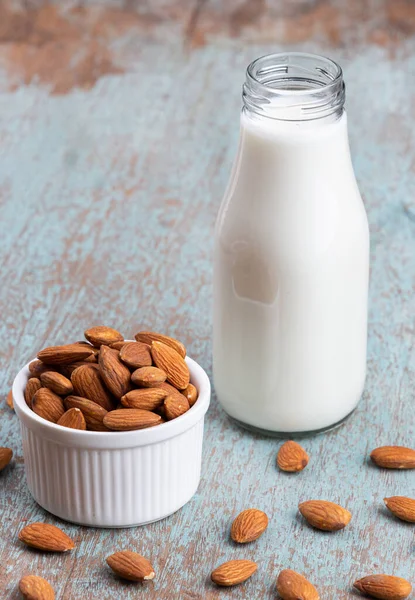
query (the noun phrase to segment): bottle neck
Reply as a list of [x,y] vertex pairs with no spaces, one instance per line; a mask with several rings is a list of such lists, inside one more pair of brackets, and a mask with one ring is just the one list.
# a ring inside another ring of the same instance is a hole
[[243,92],[244,111],[260,118],[288,122],[314,122],[314,125],[333,122],[339,119],[343,113],[345,98],[345,87],[341,68],[328,58],[316,55],[293,52],[269,55],[259,58],[248,66]]

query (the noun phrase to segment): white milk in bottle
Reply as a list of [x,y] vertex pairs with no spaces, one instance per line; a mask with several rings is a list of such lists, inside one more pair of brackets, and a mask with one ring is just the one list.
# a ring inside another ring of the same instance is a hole
[[248,67],[244,89],[239,148],[230,181],[218,217],[215,236],[214,315],[214,382],[219,402],[232,418],[250,428],[276,434],[303,434],[328,429],[340,423],[354,410],[361,396],[365,380],[369,257],[369,236],[366,214],[356,182],[349,152],[344,86],[341,68],[327,58],[299,53],[271,55],[258,59]]

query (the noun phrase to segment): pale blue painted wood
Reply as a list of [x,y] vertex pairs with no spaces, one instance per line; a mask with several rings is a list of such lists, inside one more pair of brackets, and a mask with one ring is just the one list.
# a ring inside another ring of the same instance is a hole
[[[274,582],[281,567],[302,571],[319,587],[322,599],[350,599],[352,580],[371,572],[385,572],[410,578],[415,584],[413,527],[388,517],[381,501],[385,495],[415,495],[415,473],[379,471],[366,462],[370,450],[380,444],[414,444],[415,191],[413,130],[415,89],[414,36],[409,34],[384,48],[361,39],[339,50],[323,38],[284,46],[268,43],[247,44],[244,37],[229,41],[219,35],[205,47],[184,49],[178,32],[163,40],[164,23],[151,34],[144,28],[114,28],[111,51],[123,74],[102,76],[90,90],[74,88],[65,95],[51,95],[47,82],[8,88],[13,72],[5,45],[1,46],[3,84],[0,98],[1,340],[1,393],[5,395],[17,370],[45,344],[77,339],[92,322],[118,326],[128,337],[143,326],[169,332],[186,342],[190,354],[211,373],[212,236],[214,221],[236,149],[241,85],[246,64],[259,54],[286,47],[327,53],[344,64],[353,159],[369,217],[372,240],[368,377],[364,398],[350,421],[338,431],[303,442],[311,457],[309,467],[299,475],[285,475],[275,468],[278,441],[248,434],[232,425],[214,400],[207,416],[202,479],[197,495],[187,506],[169,519],[136,530],[100,531],[62,524],[78,541],[75,552],[62,556],[41,555],[21,547],[16,535],[26,520],[57,521],[36,506],[26,490],[17,417],[1,405],[0,444],[14,448],[16,460],[0,477],[1,492],[0,583],[4,597],[17,598],[16,586],[20,576],[33,570],[49,578],[61,600],[125,598],[186,599],[213,598],[258,599],[275,597]],[[354,514],[351,526],[333,536],[309,529],[297,515],[297,502],[312,498],[330,499],[346,506]],[[117,581],[105,566],[105,556],[122,547],[136,549],[152,559],[158,577],[144,589]],[[266,510],[271,526],[258,542],[240,548],[229,541],[230,520],[248,506]],[[258,561],[258,573],[245,585],[222,593],[208,582],[210,571],[224,560],[242,557]],[[200,18],[201,25],[209,18],[209,4]]]

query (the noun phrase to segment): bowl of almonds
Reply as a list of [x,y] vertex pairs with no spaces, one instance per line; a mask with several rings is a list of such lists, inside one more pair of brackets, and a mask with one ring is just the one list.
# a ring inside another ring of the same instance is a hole
[[134,341],[125,340],[118,330],[98,325],[85,331],[86,340],[45,348],[18,373],[13,384],[14,407],[20,421],[27,483],[32,496],[44,508],[60,518],[79,524],[100,527],[124,527],[141,525],[167,517],[188,502],[196,492],[200,479],[204,418],[210,402],[210,381],[204,370],[188,356],[183,343],[166,335],[150,331],[138,332]]

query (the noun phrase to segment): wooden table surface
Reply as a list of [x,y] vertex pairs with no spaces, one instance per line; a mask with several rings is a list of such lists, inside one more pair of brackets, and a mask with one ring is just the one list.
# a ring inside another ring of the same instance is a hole
[[[77,339],[90,324],[113,324],[129,337],[141,328],[167,331],[185,341],[190,354],[211,373],[212,231],[236,149],[241,88],[247,63],[257,55],[285,49],[323,52],[344,65],[353,160],[369,216],[371,235],[371,285],[367,388],[354,416],[338,431],[303,442],[311,457],[308,469],[296,476],[279,473],[274,462],[280,442],[247,433],[232,425],[214,398],[207,416],[201,485],[194,499],[174,516],[141,529],[101,530],[59,524],[78,540],[76,550],[67,555],[46,555],[25,549],[16,537],[23,524],[34,520],[57,521],[34,503],[26,487],[17,416],[1,403],[0,445],[14,448],[15,460],[0,476],[0,597],[18,599],[17,585],[21,576],[34,571],[52,581],[59,599],[250,599],[275,598],[275,578],[282,567],[304,572],[319,588],[322,600],[354,598],[351,583],[358,577],[378,571],[403,576],[415,583],[414,528],[385,514],[383,496],[415,494],[415,472],[386,472],[370,466],[367,453],[379,444],[414,444],[415,317],[415,142],[415,3],[411,0],[356,2],[337,0],[267,1],[175,0],[96,0],[90,1],[0,0],[0,220],[1,392],[4,398],[18,369],[44,345]],[[331,499],[351,509],[353,521],[344,531],[329,535],[310,529],[297,515],[297,502],[313,498]],[[150,556],[157,572],[155,581],[144,586],[119,582],[105,565],[105,556],[124,546]],[[257,543],[238,547],[228,541],[231,518],[249,506],[266,510],[271,526]],[[208,582],[212,568],[232,557],[256,559],[259,572],[246,584],[223,592]]]

